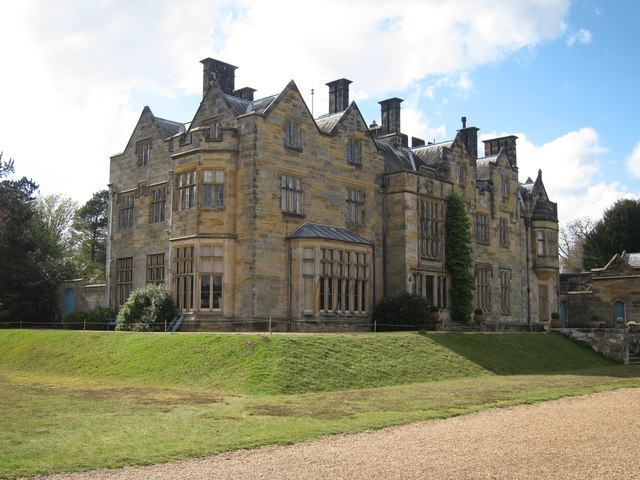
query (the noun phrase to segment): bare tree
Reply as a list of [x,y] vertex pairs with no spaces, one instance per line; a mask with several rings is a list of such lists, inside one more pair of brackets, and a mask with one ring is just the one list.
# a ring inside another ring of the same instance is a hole
[[559,247],[561,271],[567,273],[573,273],[582,271],[585,238],[593,229],[597,222],[588,217],[582,217],[568,223],[563,227],[560,228],[559,237]]

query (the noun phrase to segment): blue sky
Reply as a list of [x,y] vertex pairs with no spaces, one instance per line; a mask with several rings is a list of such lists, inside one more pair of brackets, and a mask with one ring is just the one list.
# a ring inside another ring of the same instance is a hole
[[352,80],[351,94],[368,122],[380,119],[378,100],[403,97],[402,124],[405,133],[432,141],[453,139],[464,115],[482,137],[517,134],[520,180],[535,176],[541,168],[549,196],[559,204],[561,224],[582,216],[597,218],[619,198],[640,196],[640,129],[636,128],[640,100],[637,92],[640,3],[635,0],[381,0],[319,1],[293,0],[100,0],[23,1],[2,3],[0,11],[0,152],[16,161],[17,173],[37,180],[43,194],[62,193],[82,203],[108,183],[109,156],[122,151],[145,104],[158,116],[184,122],[190,121],[201,98],[201,58],[212,57],[237,65],[236,86],[257,88],[257,98],[277,93],[293,78],[316,116],[327,112],[327,82],[344,77]]

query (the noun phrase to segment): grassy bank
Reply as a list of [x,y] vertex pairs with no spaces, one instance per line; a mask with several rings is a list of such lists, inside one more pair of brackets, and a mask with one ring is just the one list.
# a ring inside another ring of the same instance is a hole
[[640,369],[615,364],[556,335],[532,334],[496,335],[437,334],[425,336],[413,334],[348,335],[178,335],[89,332],[19,331],[0,331],[0,406],[5,414],[0,419],[0,479],[37,473],[153,463],[272,443],[287,443],[339,432],[361,430],[466,413],[496,406],[507,406],[620,387],[640,386]]

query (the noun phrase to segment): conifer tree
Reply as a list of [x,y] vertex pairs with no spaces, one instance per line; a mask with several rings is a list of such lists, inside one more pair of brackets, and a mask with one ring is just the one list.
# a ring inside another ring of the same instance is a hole
[[473,263],[472,256],[469,221],[463,200],[459,195],[453,193],[446,198],[446,217],[445,224],[446,236],[445,259],[446,268],[451,275],[451,320],[458,322],[469,322],[473,311],[473,301],[475,285],[472,269]]
[[640,200],[632,199],[620,199],[611,207],[605,211],[602,219],[598,221],[593,229],[586,234],[583,245],[583,269],[588,270],[603,267],[609,262],[616,253],[620,254],[624,251],[631,253],[640,252],[640,214]]

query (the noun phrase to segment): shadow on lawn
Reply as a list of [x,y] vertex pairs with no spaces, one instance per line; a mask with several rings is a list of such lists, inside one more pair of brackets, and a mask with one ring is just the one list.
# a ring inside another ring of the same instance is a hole
[[458,354],[491,372],[500,375],[534,375],[567,374],[625,377],[640,376],[640,366],[625,366],[608,359],[588,348],[577,344],[557,334],[526,333],[510,334],[469,334],[452,332],[440,334],[426,335],[430,340]]

